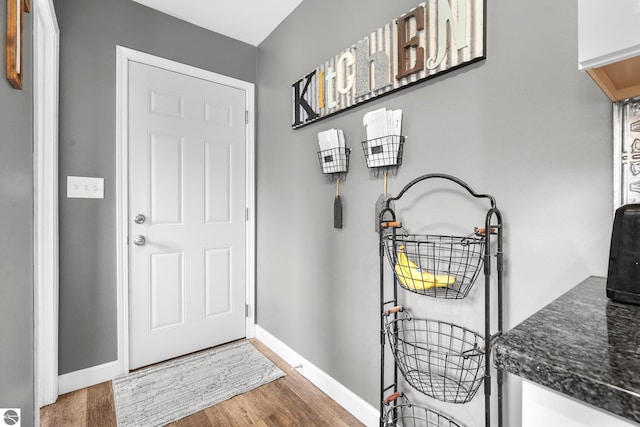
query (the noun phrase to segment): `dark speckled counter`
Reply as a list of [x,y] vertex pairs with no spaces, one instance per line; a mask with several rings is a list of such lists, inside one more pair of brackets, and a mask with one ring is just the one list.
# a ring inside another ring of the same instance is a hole
[[601,277],[590,277],[496,340],[494,351],[496,363],[506,371],[625,418],[640,423],[640,306],[626,305],[613,302],[606,297],[606,279]]

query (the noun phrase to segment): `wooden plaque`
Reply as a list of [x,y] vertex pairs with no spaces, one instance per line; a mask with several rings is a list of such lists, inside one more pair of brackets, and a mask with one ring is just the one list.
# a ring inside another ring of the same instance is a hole
[[6,39],[5,52],[7,77],[11,85],[17,89],[22,89],[22,75],[23,41],[23,18],[24,12],[30,12],[30,6],[29,0],[7,0],[7,18]]

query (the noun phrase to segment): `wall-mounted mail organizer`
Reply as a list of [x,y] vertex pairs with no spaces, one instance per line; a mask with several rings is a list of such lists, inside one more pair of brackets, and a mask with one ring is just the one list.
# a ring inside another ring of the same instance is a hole
[[349,167],[349,160],[351,149],[344,147],[338,147],[324,150],[321,150],[317,153],[322,173],[329,176],[332,181],[338,178],[343,181],[345,180]]
[[386,172],[390,170],[394,175],[397,171],[397,168],[402,164],[403,148],[406,137],[399,135],[390,135],[386,136],[362,141],[362,146],[366,162],[368,168],[373,170],[376,177],[381,169]]

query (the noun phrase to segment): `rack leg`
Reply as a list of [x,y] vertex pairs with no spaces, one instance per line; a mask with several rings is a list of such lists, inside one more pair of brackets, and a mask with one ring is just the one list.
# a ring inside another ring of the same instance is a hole
[[379,411],[380,409],[379,427],[383,427],[383,420],[384,406],[383,402],[384,396],[384,368],[385,362],[384,353],[385,349],[384,340],[384,336],[381,332],[381,351],[380,382],[380,388]]
[[497,368],[497,376],[498,398],[498,426],[501,427],[503,426],[503,372],[501,368]]
[[491,376],[486,374],[484,378],[485,412],[485,427],[491,427]]

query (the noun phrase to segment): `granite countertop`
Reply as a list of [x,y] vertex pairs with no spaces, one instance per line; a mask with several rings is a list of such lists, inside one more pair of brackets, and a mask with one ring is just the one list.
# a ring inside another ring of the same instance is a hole
[[506,371],[625,418],[640,423],[640,307],[613,302],[606,297],[606,279],[602,277],[590,277],[497,339],[494,350],[496,364]]

